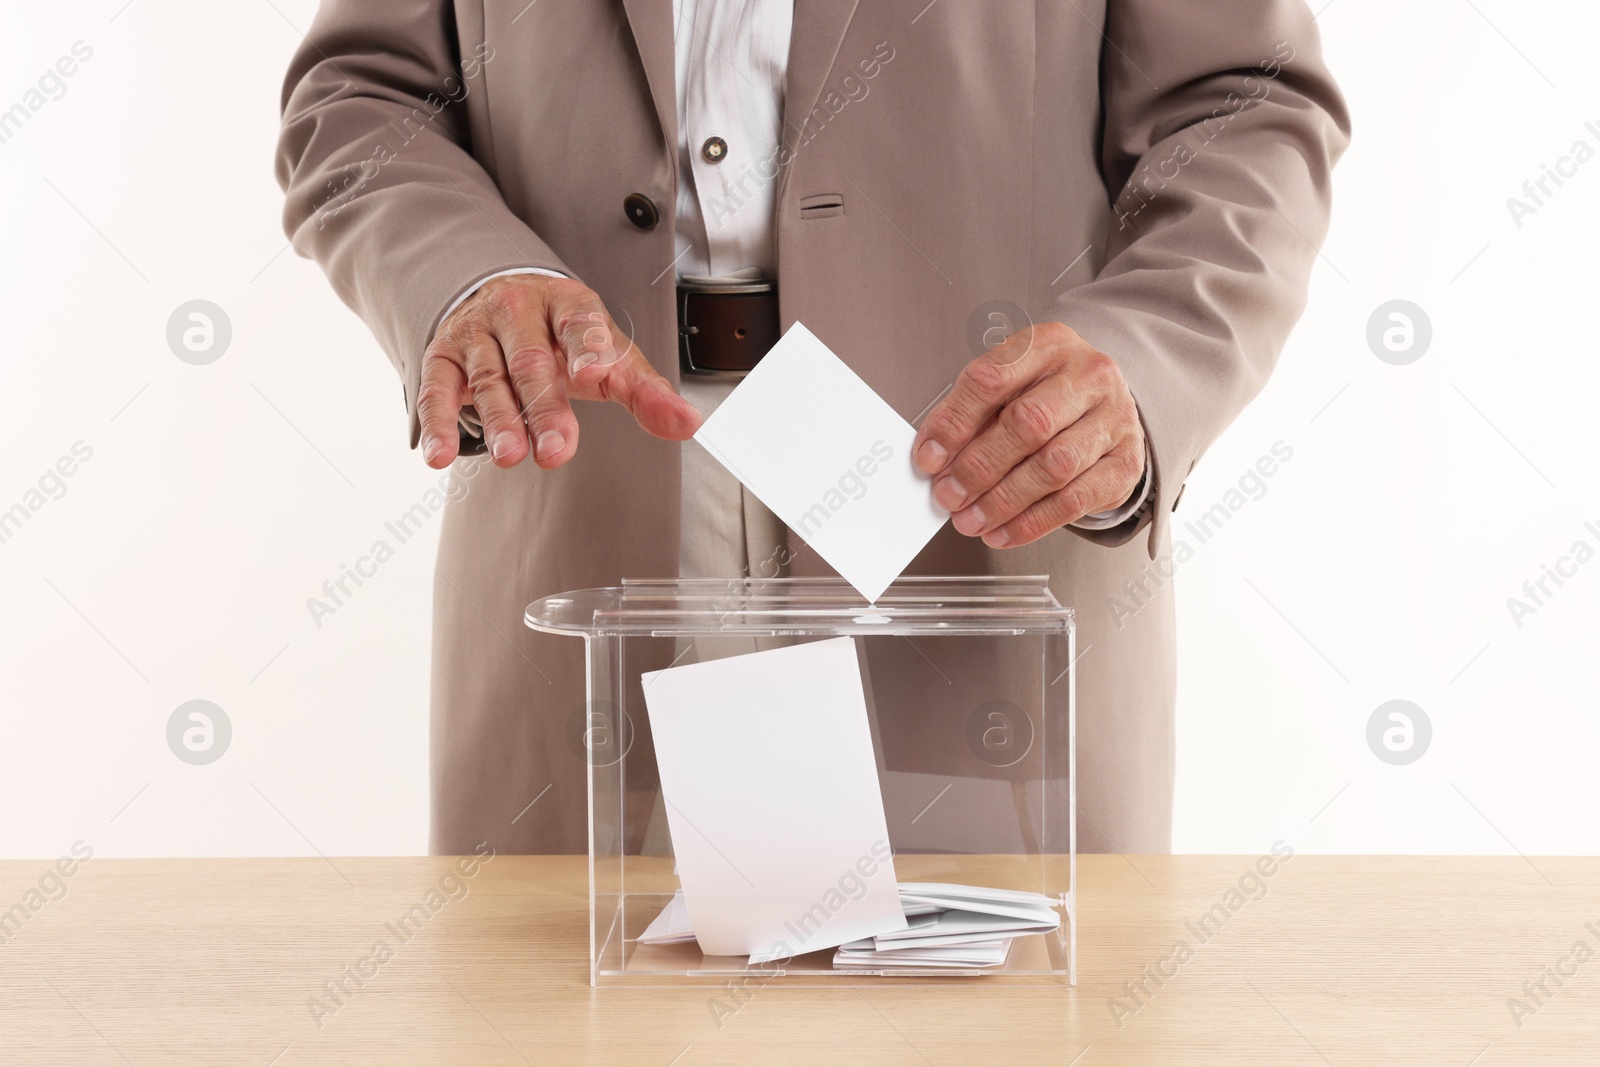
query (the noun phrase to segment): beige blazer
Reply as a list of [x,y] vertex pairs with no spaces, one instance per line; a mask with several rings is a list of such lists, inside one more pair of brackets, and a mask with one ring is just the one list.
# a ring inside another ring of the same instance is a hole
[[[1349,121],[1302,0],[798,0],[787,83],[783,150],[764,169],[777,184],[776,241],[783,326],[800,318],[908,420],[918,416],[975,353],[968,338],[992,301],[1067,323],[1119,363],[1143,415],[1155,466],[1154,504],[1136,524],[1096,535],[1064,530],[1024,548],[995,552],[947,527],[913,564],[913,573],[1048,573],[1057,596],[1079,612],[1079,843],[1085,850],[1169,851],[1174,758],[1174,623],[1168,525],[1185,480],[1199,457],[1264,383],[1298,313],[1329,211],[1331,167],[1347,143]],[[676,381],[672,209],[678,184],[671,0],[325,0],[287,75],[277,165],[293,247],[322,264],[339,294],[370,326],[400,373],[415,446],[419,361],[441,311],[485,274],[520,265],[558,269],[586,281],[667,379]],[[560,471],[481,468],[445,515],[435,588],[431,742],[434,851],[460,854],[487,840],[503,851],[582,851],[586,841],[585,768],[564,737],[583,700],[581,643],[525,629],[524,604],[552,592],[675,573],[679,544],[679,446],[649,438],[615,405],[582,405],[579,455]],[[640,230],[622,207],[637,192],[661,206],[660,224]],[[826,573],[813,553],[798,553],[794,573]]]

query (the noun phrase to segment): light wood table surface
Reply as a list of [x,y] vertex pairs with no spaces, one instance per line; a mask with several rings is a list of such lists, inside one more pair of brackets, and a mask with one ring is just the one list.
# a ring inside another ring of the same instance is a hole
[[[1600,961],[1573,949],[1600,951],[1600,859],[1292,857],[1202,943],[1189,928],[1253,867],[1255,857],[1081,857],[1079,984],[1075,989],[1008,986],[985,979],[849,979],[832,988],[787,987],[775,979],[736,1002],[716,987],[591,989],[587,981],[586,861],[580,857],[495,857],[405,943],[388,928],[453,868],[450,859],[91,860],[66,881],[67,895],[44,905],[0,945],[0,1063],[97,1065],[598,1064],[687,1067],[705,1064],[1191,1064],[1470,1065],[1600,1062]],[[335,1012],[315,1021],[307,1003],[383,940],[395,947]],[[0,912],[21,900],[50,864],[0,862]],[[1123,983],[1167,971],[1139,1006]],[[716,1021],[712,998],[737,1009]],[[1192,953],[1179,964],[1172,948],[1182,939]],[[1514,1019],[1513,997],[1531,1010]]]

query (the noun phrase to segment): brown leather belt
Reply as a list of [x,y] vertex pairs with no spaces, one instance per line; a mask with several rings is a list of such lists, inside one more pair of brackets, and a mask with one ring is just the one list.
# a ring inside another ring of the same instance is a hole
[[680,282],[677,287],[679,328],[680,371],[686,375],[741,375],[752,369],[780,337],[776,283],[767,281],[724,285],[703,285]]

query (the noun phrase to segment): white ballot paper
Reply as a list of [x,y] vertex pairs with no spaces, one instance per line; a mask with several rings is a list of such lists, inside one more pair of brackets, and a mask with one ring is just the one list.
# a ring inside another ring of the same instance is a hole
[[653,735],[668,823],[690,926],[704,954],[717,956],[787,957],[906,928],[898,892],[854,640],[844,636],[643,673],[642,688]]
[[702,425],[694,438],[870,602],[876,600],[950,517],[932,498],[931,479],[916,468],[910,453],[916,430],[803,325],[797,321]]
[[[863,938],[839,946],[833,957],[834,968],[846,970],[905,967],[904,973],[935,973],[956,970],[989,971],[1004,964],[1017,937],[1034,937],[1057,929],[1061,918],[1054,909],[1059,900],[1038,893],[980,886],[937,883],[900,883],[899,887],[906,928]],[[640,943],[663,944],[695,938],[683,912],[683,896],[681,890],[639,938]],[[748,961],[752,966],[771,958],[752,955]],[[941,900],[951,905],[912,902]]]
[[836,967],[844,969],[855,967],[892,967],[899,966],[921,969],[944,968],[977,968],[998,967],[1006,962],[1012,940],[1005,938],[962,946],[921,948],[896,951],[875,951],[869,947],[843,946],[835,953],[834,962]]
[[996,937],[1048,931],[1058,928],[1059,920],[1054,910],[1046,908],[1033,918],[1021,919],[1011,916],[991,913],[952,910],[946,911],[914,925],[906,930],[877,935],[874,940],[876,950],[907,945],[914,941],[918,947],[955,944],[963,940],[984,940]]
[[667,905],[637,938],[640,944],[678,944],[696,940],[683,897],[682,889],[675,892]]

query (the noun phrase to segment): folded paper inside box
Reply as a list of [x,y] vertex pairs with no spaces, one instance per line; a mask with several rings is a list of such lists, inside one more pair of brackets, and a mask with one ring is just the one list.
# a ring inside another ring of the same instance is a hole
[[[906,924],[904,929],[893,929],[844,944],[837,949],[832,961],[837,969],[895,967],[934,970],[942,968],[983,969],[1004,965],[1014,937],[1055,931],[1061,921],[1050,898],[1042,894],[965,885],[908,882],[897,884]],[[662,945],[686,943],[696,940],[680,889],[637,939],[642,944]],[[747,962],[752,966],[784,958],[770,954],[752,954]]]

